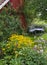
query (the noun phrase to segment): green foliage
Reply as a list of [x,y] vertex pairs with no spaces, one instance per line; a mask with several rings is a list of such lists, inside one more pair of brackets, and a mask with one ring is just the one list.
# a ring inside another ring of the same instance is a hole
[[7,61],[1,60],[0,61],[0,65],[7,65],[6,62]]
[[30,48],[24,48],[22,49],[18,52],[18,56],[16,57],[14,57],[16,58],[11,60],[11,64],[9,65],[15,65],[13,64],[20,65],[45,65],[43,64],[47,65],[47,61],[44,55],[37,53],[37,51],[35,51]]
[[32,23],[32,24],[36,25],[40,25],[39,26],[41,25],[44,26],[47,24],[47,21],[43,20],[41,20],[38,18],[34,18],[33,22]]
[[[5,9],[1,12],[0,17],[0,42],[3,38],[3,40],[7,39],[9,35],[13,33],[22,34],[22,30],[23,30],[20,24],[20,20],[18,15],[14,12],[17,12],[8,8],[10,7],[6,8],[3,8]],[[8,9],[8,10],[7,11],[7,9]],[[14,15],[14,13],[15,13],[15,14]]]
[[[42,52],[42,53],[38,53],[39,50],[40,49],[36,50],[35,49],[28,46],[28,47],[22,46],[22,48],[17,48],[17,46],[13,44],[15,43],[15,41],[14,42],[7,42],[7,43],[5,42],[0,43],[0,46],[2,50],[0,50],[0,51],[2,51],[2,52],[0,52],[1,55],[0,55],[0,64],[4,65],[3,64],[6,64],[7,65],[9,64],[9,65],[47,65],[47,59],[46,56],[47,56],[47,53],[45,53],[46,52],[46,49],[44,53]],[[2,56],[2,58],[1,57]],[[7,44],[8,43],[8,44]],[[39,48],[39,47],[38,47]]]
[[16,59],[12,59],[10,62],[10,65],[21,65],[21,61],[19,59],[15,58]]
[[28,22],[30,22],[35,18],[37,17],[38,18],[45,20],[47,20],[47,0],[43,1],[45,0],[25,0],[23,11],[25,13],[25,17],[26,17]]
[[[23,45],[22,48],[19,48],[19,46],[15,44],[16,43],[16,40],[11,42],[9,41],[9,42],[7,41],[7,43],[6,42],[2,42],[0,43],[0,50],[1,52],[0,52],[0,60],[2,61],[0,63],[3,63],[7,65],[9,64],[9,65],[47,65],[47,62],[46,61],[47,61],[46,55],[47,55],[47,53],[45,53],[47,51],[45,50],[45,52],[44,51],[42,53],[38,53],[39,50],[42,50],[41,45],[40,48],[39,47],[37,48],[38,50],[35,50],[34,47],[32,48],[33,47],[25,46]],[[1,58],[1,56],[3,57]],[[18,46],[18,49],[17,46]],[[2,60],[2,59],[4,59]],[[43,61],[43,60],[45,60]],[[17,37],[16,37],[17,38]],[[12,40],[13,40],[13,39]],[[21,40],[22,41],[22,40]],[[19,44],[20,44],[20,43]],[[24,44],[24,43],[23,43]],[[40,49],[41,48],[41,49]],[[44,52],[44,53],[43,53]]]
[[41,36],[39,37],[47,41],[47,33],[46,33]]

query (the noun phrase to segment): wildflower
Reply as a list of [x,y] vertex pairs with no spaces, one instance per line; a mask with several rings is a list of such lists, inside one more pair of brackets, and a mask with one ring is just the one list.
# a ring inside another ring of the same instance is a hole
[[[21,35],[12,34],[10,38],[9,39],[11,43],[13,41],[15,46],[19,48],[21,48],[22,45],[22,47],[25,46],[33,46],[34,44],[34,42],[30,39],[32,38]],[[8,45],[9,45],[9,44],[8,43]]]

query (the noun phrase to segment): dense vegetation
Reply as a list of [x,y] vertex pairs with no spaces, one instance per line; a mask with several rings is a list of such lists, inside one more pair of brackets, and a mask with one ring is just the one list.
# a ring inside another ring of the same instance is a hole
[[[21,8],[20,13],[23,13],[25,16],[26,21],[27,25],[27,27],[24,31],[24,28],[22,28],[20,20],[19,13],[16,12],[16,10],[12,9],[10,5],[10,4],[4,7],[0,14],[0,65],[47,65],[47,0],[24,0],[24,6]],[[44,30],[45,31],[41,33],[40,31],[39,34],[37,30],[37,32],[34,31],[33,33],[28,32],[28,29],[30,25],[32,30],[32,27],[35,28],[34,26],[39,26],[40,27],[41,25]],[[35,35],[34,33],[35,32]]]

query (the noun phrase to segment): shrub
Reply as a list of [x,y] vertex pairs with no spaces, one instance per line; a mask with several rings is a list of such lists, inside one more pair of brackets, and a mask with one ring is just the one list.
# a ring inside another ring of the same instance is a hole
[[0,41],[5,40],[10,36],[8,35],[11,35],[13,33],[22,34],[23,29],[22,28],[20,24],[20,20],[18,15],[17,15],[15,10],[12,9],[11,11],[11,8],[7,7],[7,9],[5,6],[4,11],[3,9],[0,15]]

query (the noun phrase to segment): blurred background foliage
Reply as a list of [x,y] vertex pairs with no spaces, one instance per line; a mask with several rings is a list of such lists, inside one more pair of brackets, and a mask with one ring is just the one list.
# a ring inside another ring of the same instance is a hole
[[42,19],[47,20],[47,0],[43,1],[45,0],[25,0],[24,6],[23,10],[26,16],[27,16],[27,21],[29,16],[29,19],[33,20],[31,19],[38,17]]

